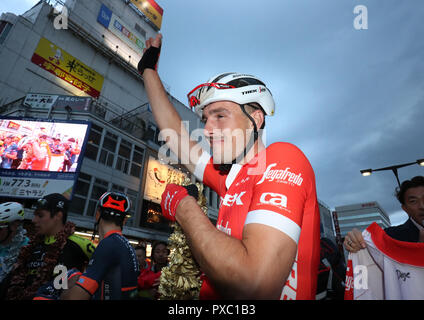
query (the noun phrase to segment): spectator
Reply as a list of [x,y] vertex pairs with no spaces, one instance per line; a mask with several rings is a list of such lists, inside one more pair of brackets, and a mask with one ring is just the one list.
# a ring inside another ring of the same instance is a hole
[[140,268],[140,270],[149,268],[150,264],[146,259],[146,250],[145,246],[141,245],[137,245],[135,249],[136,255],[139,262]]
[[130,209],[130,201],[126,195],[118,192],[107,192],[100,197],[98,207],[96,211],[96,230],[98,225],[100,242],[94,253],[86,272],[81,275],[74,286],[67,290],[62,294],[61,298],[65,300],[119,300],[134,299],[138,296],[137,287],[137,278],[139,274],[139,265],[134,248],[130,244],[126,238],[122,235],[122,228],[125,223],[127,215]]
[[72,268],[83,270],[87,264],[95,248],[90,241],[74,235],[75,224],[67,221],[67,214],[69,202],[63,195],[55,193],[56,194],[50,194],[38,200],[34,214],[33,222],[37,232],[32,238],[28,246],[23,247],[18,258],[17,266],[12,273],[10,286],[7,293],[7,299],[14,300],[25,300],[32,299],[40,286],[50,281],[54,278],[53,271],[56,266],[60,264],[65,266],[68,270]]
[[169,250],[166,243],[161,241],[155,241],[152,246],[152,255],[151,253],[152,261],[151,266],[147,269],[142,270],[138,279],[138,287],[141,292],[140,296],[145,298],[152,299],[158,299],[158,288],[160,280],[161,271],[163,267],[167,266],[168,262]]
[[9,276],[14,264],[16,263],[18,256],[22,247],[27,245],[29,242],[26,232],[21,223],[24,218],[24,210],[22,204],[15,202],[7,202],[0,205],[0,300],[4,300],[10,280]]
[[14,142],[13,139],[13,135],[10,135],[5,138],[4,145],[5,149],[2,155],[2,160],[1,167],[5,169],[11,169],[12,164],[13,160],[17,159],[17,155],[18,147]]
[[[146,274],[150,272],[151,266],[151,265],[150,261],[146,259],[146,250],[145,246],[141,245],[138,245],[135,249],[138,261],[139,261],[140,269],[140,273],[138,277],[138,282],[139,284],[140,282],[139,281],[144,281]],[[138,285],[138,294],[140,299],[146,299],[150,300],[153,299],[153,298],[150,292],[150,287],[148,290],[143,284],[142,286]],[[141,282],[142,284],[145,282]]]
[[[348,265],[346,275],[346,283],[345,300],[422,300],[424,296],[423,258],[424,248],[423,244],[417,242],[424,242],[424,176],[418,176],[404,182],[396,190],[396,196],[400,203],[403,210],[408,214],[409,218],[404,224],[382,230],[376,222],[372,223],[362,234],[357,228],[348,233],[343,244],[349,252]],[[361,278],[362,273],[356,271],[358,266],[367,268],[367,283]]]
[[[417,176],[403,182],[400,187],[396,188],[396,196],[401,205],[402,209],[408,214],[409,218],[404,224],[386,228],[385,231],[389,236],[396,240],[410,242],[424,242],[424,176]],[[344,245],[347,251],[355,253],[361,249],[367,248],[361,232],[357,229],[354,229],[345,236]]]

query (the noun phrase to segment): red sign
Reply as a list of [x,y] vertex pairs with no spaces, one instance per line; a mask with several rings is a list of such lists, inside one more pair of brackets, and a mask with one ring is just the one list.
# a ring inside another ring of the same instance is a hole
[[7,128],[17,130],[19,130],[20,126],[19,124],[12,121],[10,121],[7,127]]

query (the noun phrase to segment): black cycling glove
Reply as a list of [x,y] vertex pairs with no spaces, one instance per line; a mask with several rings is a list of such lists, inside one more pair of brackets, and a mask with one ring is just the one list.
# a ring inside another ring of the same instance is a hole
[[152,46],[151,45],[144,53],[138,65],[138,71],[140,72],[141,76],[146,68],[150,69],[157,70],[157,64],[159,59],[160,53],[160,46],[159,48]]
[[199,199],[199,192],[197,186],[194,184],[189,184],[191,185],[184,186],[184,187],[187,191],[189,195],[193,197],[197,200]]

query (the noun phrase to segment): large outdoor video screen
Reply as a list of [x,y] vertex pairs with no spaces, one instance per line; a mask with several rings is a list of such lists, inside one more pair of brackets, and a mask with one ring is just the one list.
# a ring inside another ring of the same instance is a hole
[[0,196],[35,198],[54,192],[59,192],[70,198],[72,197],[72,189],[81,165],[86,142],[89,133],[90,123],[81,121],[54,120],[19,118],[0,117]]

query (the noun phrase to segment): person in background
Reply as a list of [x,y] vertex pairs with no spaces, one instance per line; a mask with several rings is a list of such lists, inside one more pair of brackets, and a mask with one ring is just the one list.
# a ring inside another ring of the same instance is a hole
[[146,250],[145,246],[141,245],[139,245],[135,247],[135,249],[136,255],[139,262],[140,268],[140,270],[144,269],[148,269],[150,266],[149,260],[148,262],[146,259]]
[[87,269],[76,281],[75,285],[64,291],[61,296],[61,300],[129,300],[136,299],[138,295],[137,286],[137,278],[140,272],[137,257],[134,249],[129,242],[122,234],[122,230],[125,223],[131,206],[130,201],[126,194],[115,192],[106,192],[100,197],[95,217],[96,221],[95,226],[96,230],[98,226],[100,242],[95,251]]
[[4,300],[10,280],[10,272],[11,272],[20,252],[21,248],[29,243],[29,239],[26,235],[26,230],[22,227],[22,222],[24,219],[24,208],[20,203],[14,202],[6,202],[1,204],[0,205],[0,300]]
[[143,292],[142,297],[150,299],[158,299],[158,287],[160,283],[160,279],[161,271],[163,267],[167,266],[168,262],[169,250],[166,243],[162,241],[155,241],[152,246],[152,252],[151,256],[152,260],[151,265],[148,269],[143,269],[138,278],[138,285],[139,291]]
[[75,268],[79,270],[84,270],[95,248],[91,242],[74,234],[75,224],[67,221],[67,216],[69,200],[61,194],[56,193],[45,196],[37,201],[33,221],[36,229],[36,233],[31,239],[29,245],[22,248],[18,258],[16,268],[12,271],[10,285],[8,289],[7,296],[7,300],[29,300],[33,299],[38,289],[46,283],[55,279],[54,270],[56,266],[61,265],[65,266],[68,270]]
[[14,141],[13,140],[14,136],[13,135],[9,135],[5,138],[4,145],[4,150],[2,156],[2,158],[1,167],[5,169],[11,169],[13,161],[18,158],[17,157],[18,147]]
[[[417,176],[409,180],[402,182],[401,186],[396,189],[396,196],[401,205],[401,208],[408,214],[409,218],[404,224],[386,228],[385,231],[389,236],[396,240],[408,242],[424,242],[424,176]],[[345,236],[344,245],[347,251],[354,253],[366,248],[366,245],[361,232],[357,229],[354,229]]]
[[153,299],[153,298],[150,292],[150,288],[146,288],[143,281],[144,281],[146,273],[149,273],[151,268],[151,262],[146,257],[146,247],[143,245],[138,245],[135,249],[138,261],[139,261],[140,267],[140,273],[138,277],[138,290],[139,294],[138,295],[140,299],[150,300]]

